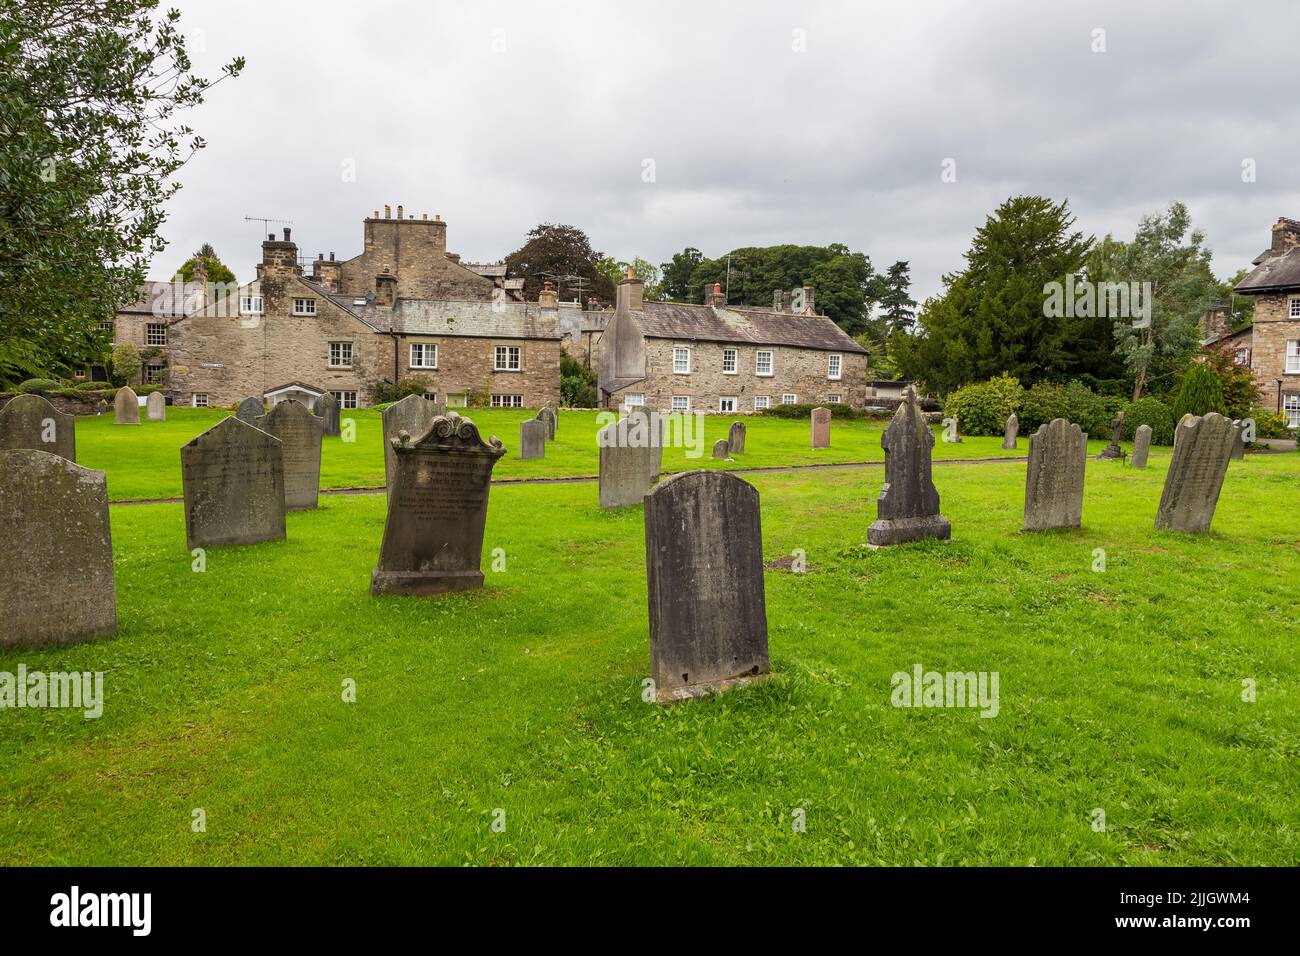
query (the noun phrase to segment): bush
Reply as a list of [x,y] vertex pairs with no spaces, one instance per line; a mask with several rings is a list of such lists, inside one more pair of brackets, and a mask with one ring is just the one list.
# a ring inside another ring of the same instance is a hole
[[565,353],[561,354],[561,401],[564,406],[578,408],[595,408],[597,403],[597,378],[595,372]]
[[1144,424],[1150,426],[1152,433],[1151,439],[1153,444],[1165,446],[1172,445],[1175,422],[1172,410],[1167,404],[1152,396],[1145,396],[1124,406],[1125,418],[1123,435],[1126,440],[1132,441],[1138,427]]
[[1256,438],[1281,439],[1291,439],[1296,437],[1296,433],[1288,428],[1285,416],[1265,408],[1254,408],[1248,417],[1252,418],[1255,422],[1256,430]]
[[16,391],[21,394],[33,394],[45,392],[53,392],[63,388],[63,383],[50,379],[35,378],[26,380],[19,384]]
[[1250,416],[1252,410],[1258,406],[1260,395],[1252,372],[1248,367],[1237,365],[1233,356],[1223,349],[1210,349],[1206,354],[1204,364],[1215,376],[1219,381],[1227,416],[1233,419],[1242,419]]
[[861,419],[867,417],[864,411],[843,403],[833,403],[822,405],[800,403],[798,404],[779,404],[762,411],[762,415],[769,417],[788,419],[808,419],[813,409],[820,407],[828,408],[833,419]]
[[1190,414],[1200,416],[1212,411],[1224,415],[1228,415],[1221,383],[1214,371],[1202,363],[1196,362],[1186,372],[1173,407],[1175,422],[1180,421],[1185,414]]
[[118,385],[124,385],[138,380],[142,366],[139,350],[132,342],[120,342],[113,346],[111,357],[111,372],[114,383]]
[[1071,381],[1065,385],[1043,382],[1037,384],[1025,393],[1019,414],[1022,433],[1034,430],[1058,417],[1080,425],[1082,430],[1094,437],[1109,436],[1110,424],[1124,400],[1115,396],[1099,397],[1080,381]]
[[1025,392],[1015,377],[1003,376],[984,382],[966,386],[951,394],[944,403],[944,416],[958,418],[958,430],[960,434],[1002,436],[1008,417],[1019,410]]
[[390,404],[410,395],[423,395],[430,390],[431,384],[428,380],[422,377],[402,379],[398,385],[387,382],[381,382],[376,386],[374,396],[375,400],[374,404]]

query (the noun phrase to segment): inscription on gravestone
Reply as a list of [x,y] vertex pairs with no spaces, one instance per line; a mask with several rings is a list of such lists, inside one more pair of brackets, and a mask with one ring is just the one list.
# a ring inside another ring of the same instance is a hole
[[287,511],[316,509],[318,503],[323,427],[322,421],[297,400],[289,399],[276,404],[268,414],[258,419],[256,426],[281,441],[285,505]]
[[1087,456],[1087,436],[1078,426],[1060,417],[1041,426],[1030,436],[1024,511],[1024,531],[1040,531],[1059,528],[1080,528],[1085,467]]
[[137,425],[141,424],[140,420],[138,395],[128,386],[124,386],[115,394],[114,405],[114,424],[121,425]]
[[55,454],[75,463],[76,457],[74,416],[60,412],[54,405],[40,395],[22,394],[15,397],[0,409],[0,450],[31,449]]
[[280,441],[267,433],[234,417],[227,417],[182,447],[181,458],[188,549],[285,539],[285,493]]
[[832,414],[828,408],[819,407],[813,409],[811,413],[811,448],[815,449],[830,447],[831,442],[830,438]]
[[1235,433],[1233,422],[1212,411],[1202,417],[1185,414],[1176,427],[1173,452],[1155,522],[1156,529],[1195,533],[1209,530],[1226,473]]
[[948,540],[951,534],[950,522],[939,513],[940,499],[931,477],[934,436],[918,403],[914,387],[909,386],[905,397],[882,436],[881,443],[885,453],[885,483],[877,499],[878,519],[868,528],[868,543],[873,546],[885,546],[929,538]]

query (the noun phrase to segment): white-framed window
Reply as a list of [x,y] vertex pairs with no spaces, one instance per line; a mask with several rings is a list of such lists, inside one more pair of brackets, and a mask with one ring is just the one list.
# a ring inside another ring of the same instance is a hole
[[110,319],[111,320],[103,320],[98,323],[98,328],[100,331],[115,332],[115,321]]
[[329,342],[329,368],[348,368],[352,366],[353,342]]
[[437,345],[433,343],[410,343],[410,368],[437,369]]
[[770,406],[770,400],[769,396],[755,396],[754,401],[754,410],[767,410]]
[[145,327],[145,342],[146,346],[165,346],[167,343],[167,327],[165,323],[147,323]]
[[523,408],[523,396],[520,394],[493,394],[490,399],[491,407],[496,408]]
[[833,353],[828,356],[828,379],[833,380],[839,380],[842,375],[842,354]]
[[1291,297],[1288,302],[1288,317],[1291,319],[1300,319],[1300,297]]
[[316,315],[317,311],[315,298],[293,298],[293,315]]
[[1286,418],[1288,428],[1300,428],[1300,394],[1288,394],[1283,396],[1283,413]]
[[331,390],[330,394],[333,396],[340,409],[357,409],[357,391]]
[[259,295],[241,295],[240,300],[240,310],[241,314],[252,315],[258,315],[263,314],[264,308],[264,303],[263,296]]
[[837,404],[841,402],[841,395],[837,393],[834,393],[827,396],[827,404]]
[[721,397],[719,400],[719,411],[722,413],[732,413],[736,411],[737,401],[736,397]]
[[639,407],[643,407],[645,403],[645,398],[644,393],[629,393],[624,396],[623,405],[628,408]]
[[738,350],[733,348],[726,348],[723,351],[722,368],[723,374],[738,374]]
[[792,404],[797,404],[797,394],[793,393],[783,393],[781,403],[785,405]]
[[1247,345],[1237,349],[1234,359],[1234,363],[1239,366],[1249,367],[1250,363],[1250,349]]
[[675,412],[690,412],[690,396],[678,396],[676,395],[671,397],[671,410]]
[[1285,373],[1290,374],[1300,373],[1300,339],[1295,340],[1287,340],[1286,344],[1285,363]]
[[494,350],[494,371],[519,371],[521,367],[521,351],[519,346],[505,346],[497,345]]
[[674,374],[689,374],[691,370],[691,351],[689,347],[674,347],[672,355],[672,370]]
[[144,366],[143,371],[143,379],[145,384],[157,384],[161,382],[164,377],[166,367],[160,364],[152,363]]
[[758,350],[756,353],[755,374],[759,376],[769,376],[773,375],[773,352],[770,350]]
[[193,407],[200,408],[205,408],[209,407],[209,398],[208,393],[193,393],[192,398]]

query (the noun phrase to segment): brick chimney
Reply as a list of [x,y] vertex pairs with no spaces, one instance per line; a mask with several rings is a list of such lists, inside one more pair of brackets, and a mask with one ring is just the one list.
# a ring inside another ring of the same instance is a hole
[[726,296],[722,290],[721,283],[715,282],[710,292],[706,297],[706,304],[714,307],[725,308],[727,303]]
[[558,308],[558,296],[551,281],[544,281],[544,286],[538,296],[538,304],[540,308],[550,309],[554,309]]
[[629,267],[624,278],[617,287],[617,309],[621,312],[642,310],[644,299],[644,282],[635,276]]
[[1300,243],[1300,221],[1280,216],[1278,221],[1272,228],[1272,241],[1270,251],[1273,255],[1281,254]]

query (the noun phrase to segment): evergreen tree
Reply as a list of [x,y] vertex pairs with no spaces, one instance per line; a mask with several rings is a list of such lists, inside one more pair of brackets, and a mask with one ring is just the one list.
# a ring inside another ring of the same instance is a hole
[[1201,362],[1195,362],[1190,367],[1184,377],[1173,407],[1175,422],[1179,421],[1186,414],[1203,415],[1211,411],[1226,415],[1227,410],[1220,380],[1211,369]]
[[910,297],[910,263],[906,261],[897,261],[880,277],[878,298],[882,316],[886,321],[889,333],[910,331],[915,324],[915,309],[918,303]]

